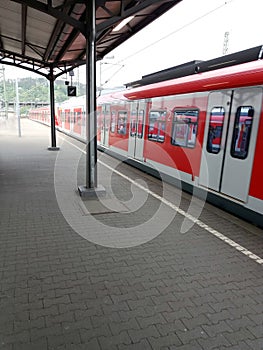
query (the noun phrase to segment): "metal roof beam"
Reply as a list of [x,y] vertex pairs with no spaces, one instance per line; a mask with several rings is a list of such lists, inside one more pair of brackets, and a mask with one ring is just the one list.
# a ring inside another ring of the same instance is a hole
[[[87,4],[87,0],[68,0],[67,4],[68,3],[70,5],[81,4],[85,4],[85,5]],[[97,8],[104,5],[107,0],[96,0],[96,8]],[[58,9],[61,9],[65,6],[63,5],[61,5],[54,8]]]
[[64,25],[64,23],[60,21],[58,21],[55,26],[49,41],[47,46],[45,54],[43,59],[46,61],[48,61],[52,52],[53,49],[58,39],[59,35],[60,34],[62,29]]
[[4,48],[2,37],[0,33],[0,35],[0,49],[4,49]]
[[[74,41],[78,35],[79,33],[78,29],[73,29],[71,33],[61,49],[59,53],[56,58],[56,61],[58,61],[63,57],[65,53]],[[82,21],[84,21],[85,17],[85,11],[80,18],[79,20]]]
[[73,30],[64,44],[59,53],[56,57],[56,61],[58,61],[63,58],[63,57],[65,53],[73,42],[74,42],[75,39],[78,34],[78,32],[77,30]]
[[163,3],[165,2],[162,0],[158,1],[154,0],[146,0],[142,2],[139,2],[136,6],[126,9],[127,8],[123,7],[123,3],[121,3],[121,12],[117,15],[113,16],[106,21],[101,23],[97,25],[96,30],[97,28],[97,33],[103,32],[105,30],[113,26],[123,19],[123,17],[127,17],[132,16],[141,11],[147,8],[152,5],[156,5],[156,3],[164,4]]
[[[49,80],[50,70],[52,66],[53,69],[57,69],[57,71],[54,75],[55,79],[60,76],[66,73],[79,66],[86,64],[86,60],[81,59],[70,61],[61,61],[54,65],[45,63],[40,60],[34,59],[11,52],[6,50],[2,50],[3,56],[0,55],[0,63],[8,65],[13,66],[19,67],[35,73],[43,76]],[[42,71],[45,70],[45,72]]]
[[25,55],[26,37],[26,33],[27,17],[27,6],[23,4],[22,6],[21,17],[21,30],[22,36],[21,45],[21,49],[22,55]]
[[[49,60],[55,47],[59,37],[60,37],[61,34],[65,25],[65,23],[59,20],[57,20],[52,33],[48,44],[46,50],[44,57],[44,60],[47,61]],[[64,3],[62,8],[64,12],[68,11],[73,6],[72,1],[73,0],[69,0]]]
[[[40,50],[44,51],[42,50],[44,49],[36,45],[30,44],[28,42],[27,46],[33,51],[42,59],[43,55],[44,54],[40,52]],[[24,54],[23,55],[24,57]]]
[[[86,63],[82,61],[86,54],[86,44],[81,35],[88,39],[89,31],[89,24],[83,14],[87,12],[86,8],[91,4],[95,5],[94,19],[98,25],[93,28],[96,32],[96,59],[100,59],[141,29],[182,0],[5,0],[4,6],[0,0],[0,8],[3,12],[2,16],[10,16],[10,25],[0,31],[0,59],[3,63],[20,67],[44,75],[55,68],[54,74],[60,74],[67,68],[78,66]],[[40,29],[45,30],[45,22],[53,22],[46,28],[47,34],[36,37],[32,24],[35,24],[31,10],[38,11],[37,20],[40,24]],[[123,30],[117,33],[112,33],[112,29],[122,20],[130,16],[136,17]],[[14,36],[12,23],[18,12],[21,20],[19,35]],[[6,46],[13,48],[9,51],[5,50]],[[12,3],[19,4],[13,7]]]
[[[125,33],[115,34],[111,33],[109,39],[106,41],[111,41],[111,37],[115,36],[114,44],[107,47],[104,51],[103,56],[107,55],[111,50],[117,47],[130,37],[135,34],[159,17],[164,13],[171,8],[171,1],[158,1],[161,3],[160,7],[156,10],[154,14],[144,16],[145,18],[136,25],[132,27],[128,24],[129,30]],[[113,25],[119,22],[121,18],[130,16],[132,14],[131,10],[136,13],[138,13],[150,4],[156,4],[156,1],[152,0],[143,2],[143,4],[138,5],[133,9],[123,10],[123,17],[120,18],[115,16],[108,20],[97,26],[97,46],[100,47],[100,43],[104,43],[103,37],[107,37],[111,31]],[[173,4],[177,4],[183,0],[173,0]],[[103,29],[107,25],[108,23],[107,29]],[[140,15],[137,15],[138,18]]]
[[43,67],[48,66],[50,65],[46,63],[41,60],[31,58],[24,55],[19,54],[6,50],[2,49],[1,51],[4,55],[4,57],[0,58],[1,60],[6,59],[12,59],[15,63],[15,61],[19,61],[21,63],[26,63],[30,62],[31,63],[35,65],[33,66]]
[[36,0],[9,0],[11,1],[22,4],[27,5],[27,6],[44,13],[62,21],[70,25],[75,28],[77,28],[84,36],[85,34],[85,25],[79,21],[71,17],[65,13],[61,10],[59,10],[54,7],[52,7],[41,2]]

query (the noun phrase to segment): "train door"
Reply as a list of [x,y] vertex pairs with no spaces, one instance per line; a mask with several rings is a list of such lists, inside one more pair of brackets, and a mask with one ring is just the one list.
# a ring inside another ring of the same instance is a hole
[[106,104],[102,106],[101,115],[101,144],[107,147],[109,146],[109,135],[110,117],[110,105]]
[[247,200],[254,155],[262,98],[262,88],[247,88],[233,91],[215,92],[211,93],[209,98],[206,125],[204,139],[199,184],[227,195],[241,201],[246,202]]
[[141,160],[143,159],[143,153],[144,135],[145,113],[145,102],[141,101],[143,102],[134,102],[131,104],[130,115],[130,124],[129,137],[128,152],[128,156],[136,159]]
[[73,111],[73,129],[74,133],[81,135],[81,129],[82,121],[81,119],[82,115],[82,111],[80,107],[78,108],[74,108]]
[[70,130],[70,109],[65,109],[64,114],[65,112],[65,129]]
[[99,104],[99,106],[97,106],[97,111],[96,115],[97,119],[97,140],[98,144],[101,144],[101,133],[102,119],[101,121],[102,115],[102,108]]

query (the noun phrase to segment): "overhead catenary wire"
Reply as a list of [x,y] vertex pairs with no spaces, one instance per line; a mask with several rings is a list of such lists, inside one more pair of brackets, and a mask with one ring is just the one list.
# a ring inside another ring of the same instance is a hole
[[162,41],[175,34],[179,32],[197,22],[217,11],[221,9],[235,0],[226,0],[228,1],[224,1],[224,3],[196,18],[182,26],[164,36],[153,42],[145,46],[139,50],[124,58],[118,61],[117,63],[120,64],[128,60],[146,50]]

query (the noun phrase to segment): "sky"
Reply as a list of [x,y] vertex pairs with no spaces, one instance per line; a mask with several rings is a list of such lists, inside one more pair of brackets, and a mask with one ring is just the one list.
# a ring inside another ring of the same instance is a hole
[[[103,88],[119,86],[139,79],[144,75],[194,60],[206,60],[218,57],[223,55],[224,39],[225,33],[228,32],[228,53],[236,52],[263,44],[262,16],[263,10],[263,0],[183,0],[180,3],[114,50],[100,62],[97,63],[97,85],[102,85]],[[12,79],[16,77],[23,77],[32,76],[31,72],[9,66],[5,66],[6,79]],[[85,77],[85,66],[79,68],[79,73],[75,71],[75,77]]]
[[111,53],[115,59],[104,59],[107,64],[102,63],[102,75],[101,80],[102,84],[109,80],[104,86],[115,86],[139,79],[144,75],[194,60],[206,60],[218,57],[223,55],[224,37],[226,32],[229,32],[228,41],[228,54],[263,44],[262,16],[263,10],[263,0],[184,0],[176,6]]

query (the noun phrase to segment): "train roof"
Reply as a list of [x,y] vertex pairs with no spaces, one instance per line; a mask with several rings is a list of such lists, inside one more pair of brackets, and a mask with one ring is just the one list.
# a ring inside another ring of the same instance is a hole
[[237,52],[232,54],[226,55],[213,59],[205,61],[196,60],[182,64],[160,71],[146,75],[142,76],[142,79],[124,84],[128,88],[132,88],[142,86],[186,76],[215,70],[253,61],[263,58],[263,46],[258,46],[249,49]]
[[60,103],[59,103],[58,107],[64,108],[69,108],[74,105],[75,106],[81,106],[85,105],[86,97],[85,95],[80,95],[82,96],[73,97]]
[[[236,87],[259,85],[263,84],[263,46],[258,46],[253,48],[207,61],[193,61],[158,72],[144,76],[141,81],[126,84],[127,89],[123,88],[122,90],[112,91],[97,98],[97,106],[107,103],[111,104],[141,99],[202,91],[229,89]],[[63,102],[64,109],[67,104],[84,104],[85,95]]]
[[251,86],[262,85],[263,81],[263,60],[259,60],[253,62],[245,63],[238,65],[206,72],[173,79],[135,88],[124,92],[124,97],[130,100],[143,99],[148,98],[190,93],[197,92],[201,92],[215,90],[231,89],[233,88]]
[[120,103],[121,99],[124,102],[129,100],[128,98],[124,96],[124,94],[126,91],[124,87],[122,87],[122,90],[120,89],[111,92],[107,94],[98,96],[97,99],[97,104],[98,106],[105,103],[109,103],[113,104],[116,103]]

